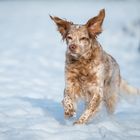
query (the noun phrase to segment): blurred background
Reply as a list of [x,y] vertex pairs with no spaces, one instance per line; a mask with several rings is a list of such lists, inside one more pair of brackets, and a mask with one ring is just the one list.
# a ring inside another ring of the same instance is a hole
[[[71,135],[73,131],[73,139],[78,138],[79,134],[76,135],[72,128],[66,128],[60,123],[64,123],[63,112],[60,103],[63,97],[64,81],[64,67],[66,46],[57,30],[55,25],[50,19],[49,15],[56,16],[66,19],[75,23],[84,24],[91,18],[97,15],[100,9],[105,8],[106,12],[105,20],[103,26],[104,31],[98,38],[99,41],[104,49],[116,59],[120,66],[122,77],[134,86],[140,87],[140,9],[140,0],[0,0],[0,139],[22,139],[30,137],[36,139],[44,139],[49,136],[50,139],[55,139],[54,136],[46,132],[59,132],[61,127],[71,132],[67,135]],[[135,118],[134,124],[130,126],[122,119],[119,124],[125,130],[127,130],[127,136],[133,139],[138,137],[140,133],[140,121],[138,116],[134,114]],[[123,103],[118,112],[123,110],[124,107],[127,110],[124,115],[124,118],[132,115],[127,112],[131,106],[133,111],[137,114],[140,109],[138,103],[136,108],[128,104]],[[111,137],[111,139],[119,135],[119,138],[124,137],[122,129],[122,133],[116,131],[116,135]],[[92,129],[84,135],[80,133],[80,135],[88,139],[90,131],[95,130],[93,125]],[[107,128],[100,133],[98,132],[101,137],[109,132]],[[137,126],[137,129],[135,133],[130,133],[133,125],[133,127]],[[65,139],[64,132],[60,131],[59,137],[61,134],[61,139]],[[44,133],[36,130],[38,128],[45,132]],[[95,137],[90,134],[91,139]],[[114,127],[114,123],[110,122]],[[19,134],[22,130],[23,134]],[[129,122],[132,118],[130,116]],[[116,126],[118,131],[120,129]],[[58,137],[56,134],[56,140]]]

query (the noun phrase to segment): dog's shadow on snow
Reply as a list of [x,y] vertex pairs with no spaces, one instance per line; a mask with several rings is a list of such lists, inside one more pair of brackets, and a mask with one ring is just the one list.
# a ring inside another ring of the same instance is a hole
[[63,109],[62,104],[53,100],[49,99],[38,99],[26,97],[20,97],[21,100],[28,102],[34,107],[41,108],[44,112],[45,114],[51,116],[57,121],[61,124],[65,124],[64,117],[64,113]]

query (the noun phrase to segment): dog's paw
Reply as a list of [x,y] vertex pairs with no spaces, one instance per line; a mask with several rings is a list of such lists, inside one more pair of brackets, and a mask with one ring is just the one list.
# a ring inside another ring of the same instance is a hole
[[76,112],[74,111],[68,111],[70,112],[66,112],[65,111],[64,116],[66,119],[73,117],[76,117]]
[[73,125],[80,125],[84,124],[82,121],[78,120],[74,122]]

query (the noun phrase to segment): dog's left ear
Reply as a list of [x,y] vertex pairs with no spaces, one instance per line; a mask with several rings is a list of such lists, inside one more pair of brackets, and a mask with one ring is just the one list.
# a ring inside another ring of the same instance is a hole
[[70,26],[74,23],[58,18],[60,17],[54,17],[50,16],[50,17],[56,24],[58,28],[58,30],[61,34],[63,38],[64,40],[66,36],[66,35],[70,28]]
[[103,10],[100,10],[99,14],[95,17],[91,18],[86,24],[87,30],[88,28],[89,34],[93,37],[95,37],[102,32],[102,25],[105,15],[105,9],[101,9]]

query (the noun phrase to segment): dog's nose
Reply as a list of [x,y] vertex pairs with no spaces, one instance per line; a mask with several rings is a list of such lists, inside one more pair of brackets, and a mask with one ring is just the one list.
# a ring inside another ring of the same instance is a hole
[[73,51],[77,48],[77,46],[73,44],[69,46],[69,48],[72,52]]

